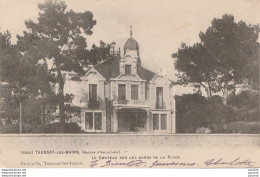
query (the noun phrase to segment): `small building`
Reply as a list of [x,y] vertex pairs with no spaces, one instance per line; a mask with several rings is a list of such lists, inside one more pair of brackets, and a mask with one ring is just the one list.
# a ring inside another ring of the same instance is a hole
[[137,42],[132,36],[132,30],[124,46],[123,56],[118,56],[111,60],[98,64],[95,66],[90,65],[86,70],[86,74],[79,78],[72,73],[66,73],[65,78],[64,92],[74,94],[73,104],[81,107],[80,125],[82,129],[87,132],[111,132],[166,133],[175,133],[175,102],[173,94],[173,82],[167,77],[165,69],[161,69],[159,73],[155,73],[146,69],[142,66],[139,54],[139,46]]

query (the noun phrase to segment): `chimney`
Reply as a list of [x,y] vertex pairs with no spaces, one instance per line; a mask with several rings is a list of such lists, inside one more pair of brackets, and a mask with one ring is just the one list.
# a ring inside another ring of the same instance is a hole
[[167,69],[166,68],[162,68],[160,69],[160,73],[162,76],[166,76],[167,74]]

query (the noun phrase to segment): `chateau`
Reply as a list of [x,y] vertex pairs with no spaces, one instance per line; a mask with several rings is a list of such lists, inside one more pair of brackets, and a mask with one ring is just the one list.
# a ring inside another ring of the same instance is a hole
[[137,42],[132,36],[131,30],[130,37],[125,43],[122,57],[118,56],[111,60],[98,64],[95,66],[89,65],[86,69],[86,75],[79,77],[72,73],[65,73],[65,79],[64,92],[74,94],[73,104],[80,107],[81,113],[79,124],[84,131],[89,132],[119,132],[123,133],[127,132],[148,133],[175,133],[175,102],[173,94],[173,82],[167,77],[165,69],[161,69],[159,73],[155,73],[143,67],[141,61],[139,54],[139,46]]

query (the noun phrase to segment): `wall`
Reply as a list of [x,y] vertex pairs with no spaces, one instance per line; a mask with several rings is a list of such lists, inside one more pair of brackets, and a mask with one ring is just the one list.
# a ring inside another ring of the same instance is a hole
[[[53,162],[81,162],[82,165],[65,165],[62,167],[77,168],[89,168],[92,160],[92,156],[112,157],[117,156],[134,156],[138,157],[143,156],[157,156],[161,157],[166,156],[180,156],[180,159],[159,159],[160,162],[195,162],[197,165],[190,168],[215,168],[221,166],[219,165],[206,167],[204,163],[209,159],[223,159],[223,161],[230,162],[238,158],[242,161],[248,159],[252,161],[255,168],[259,166],[259,148],[260,146],[259,135],[249,135],[233,134],[223,135],[205,134],[201,135],[197,134],[159,135],[113,134],[93,134],[61,135],[57,134],[49,135],[45,134],[37,135],[28,134],[26,135],[0,135],[0,167],[5,168],[29,168],[29,166],[33,168],[62,168],[58,165],[54,165],[44,166],[44,161]],[[78,150],[81,154],[32,154],[22,154],[21,151],[53,151],[57,152],[74,151]],[[245,164],[240,166],[238,164],[230,166],[222,166],[225,168],[249,168]],[[162,166],[159,168],[187,168],[189,167],[171,166]],[[83,154],[82,150],[89,152],[95,152],[95,154]],[[97,154],[98,151],[109,152],[119,152],[117,153],[104,153]],[[42,166],[34,166],[35,162],[41,162]],[[108,159],[99,160],[104,165]],[[30,162],[26,165],[21,165],[21,162]],[[129,162],[132,160],[128,159],[119,162]],[[114,168],[121,166],[109,166]],[[152,159],[149,164],[156,160]],[[141,166],[144,168],[150,167],[148,166]],[[127,168],[122,165],[121,168]]]

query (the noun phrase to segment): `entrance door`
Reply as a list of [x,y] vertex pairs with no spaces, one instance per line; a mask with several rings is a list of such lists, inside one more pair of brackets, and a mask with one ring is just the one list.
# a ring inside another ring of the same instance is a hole
[[126,111],[122,112],[118,112],[118,128],[119,132],[131,132],[142,131],[146,130],[145,128],[145,124],[147,120],[146,113],[144,112],[137,112],[129,111]]
[[137,118],[136,113],[131,113],[130,120],[130,131],[135,131],[137,126]]

